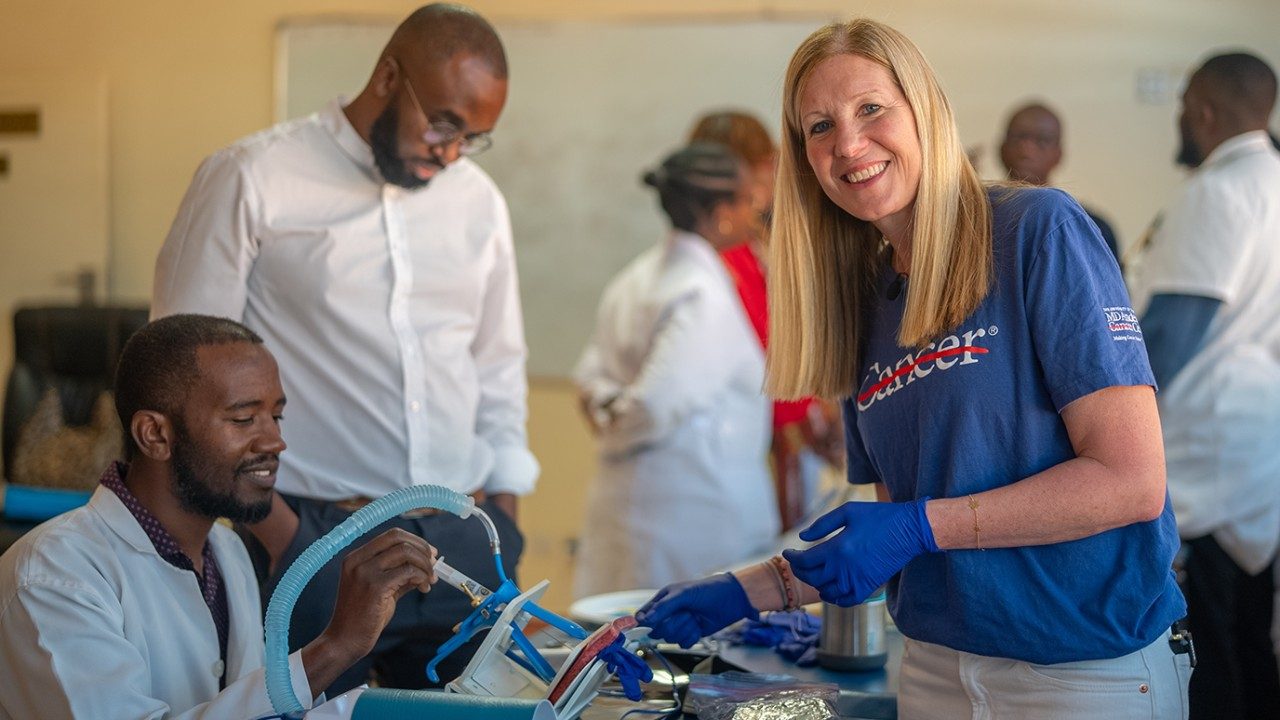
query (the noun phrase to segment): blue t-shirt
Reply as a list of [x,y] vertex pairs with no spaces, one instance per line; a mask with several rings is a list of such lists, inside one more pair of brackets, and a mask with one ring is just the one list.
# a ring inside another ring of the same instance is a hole
[[[993,283],[991,291],[969,319],[922,349],[901,348],[895,341],[907,294],[887,300],[894,272],[884,268],[856,394],[844,403],[851,482],[885,481],[893,501],[964,496],[1013,483],[1075,457],[1060,411],[1075,399],[1110,386],[1154,385],[1140,329],[1115,260],[1087,215],[1067,193],[1048,189],[993,189]],[[890,610],[905,636],[967,652],[1045,664],[1122,656],[1150,644],[1187,610],[1170,566],[1179,542],[1168,496],[1161,517],[1073,541],[1029,547],[949,551],[916,557],[889,585]]]

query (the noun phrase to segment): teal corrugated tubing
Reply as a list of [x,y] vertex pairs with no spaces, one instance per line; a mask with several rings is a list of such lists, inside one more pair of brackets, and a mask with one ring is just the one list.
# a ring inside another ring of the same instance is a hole
[[542,718],[555,718],[551,703],[544,699],[506,698],[464,695],[431,691],[373,688],[363,692],[357,700],[352,715],[352,720],[421,720],[426,717],[435,720],[538,720]]
[[269,603],[265,618],[265,680],[269,698],[276,713],[295,713],[304,710],[293,689],[288,661],[288,639],[289,623],[295,603],[309,580],[337,553],[374,527],[399,514],[419,508],[436,508],[467,518],[476,507],[470,496],[436,485],[416,485],[393,492],[365,506],[307,548],[289,568],[279,582]]

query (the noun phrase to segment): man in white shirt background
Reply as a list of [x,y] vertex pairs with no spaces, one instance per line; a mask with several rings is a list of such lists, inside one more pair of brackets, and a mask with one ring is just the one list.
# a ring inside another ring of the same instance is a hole
[[[467,8],[435,3],[416,10],[396,29],[361,93],[351,101],[248,137],[212,155],[199,167],[157,260],[152,314],[198,312],[235,318],[262,335],[280,363],[286,389],[298,407],[284,433],[292,451],[280,461],[278,499],[268,520],[250,527],[256,542],[249,542],[267,594],[301,549],[369,501],[406,486],[431,483],[476,496],[499,526],[506,572],[513,575],[524,542],[515,524],[516,496],[531,492],[540,468],[527,447],[525,346],[508,209],[493,181],[467,157],[486,149],[507,95],[507,65],[501,42],[489,22]],[[423,667],[471,608],[466,597],[450,587],[402,603],[373,653],[329,688],[330,695],[358,685],[373,671],[385,687],[426,686]],[[445,514],[417,513],[388,522],[429,540],[455,568],[494,588],[498,574],[482,525]],[[295,648],[316,636],[334,603],[337,559],[318,574],[301,597],[289,637]],[[456,676],[471,653],[464,650],[439,667],[443,680]]]
[[1280,544],[1280,157],[1266,132],[1278,89],[1275,73],[1262,59],[1247,53],[1228,53],[1211,57],[1191,76],[1182,99],[1180,163],[1195,169],[1163,214],[1163,219],[1129,275],[1156,380],[1165,444],[1169,491],[1186,551],[1184,588],[1189,606],[1188,621],[1200,659],[1190,682],[1190,718],[1230,719],[1273,716],[1280,704],[1280,680],[1270,636],[1276,555]]
[[[88,504],[45,523],[18,540],[0,560],[0,718],[249,718],[272,713],[263,677],[263,629],[257,583],[243,544],[230,529],[214,523],[219,516],[248,522],[269,512],[277,465],[285,446],[279,430],[285,399],[274,360],[258,336],[232,320],[180,314],[150,323],[133,336],[123,349],[116,380],[117,409],[125,431],[128,462],[109,465]],[[294,693],[306,703],[371,648],[402,595],[434,584],[434,551],[425,540],[392,528],[348,555],[343,564],[340,597],[323,633],[289,658]]]

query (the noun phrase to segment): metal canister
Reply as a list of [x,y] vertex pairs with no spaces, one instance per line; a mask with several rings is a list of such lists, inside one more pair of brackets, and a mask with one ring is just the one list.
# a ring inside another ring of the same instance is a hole
[[886,622],[885,593],[882,588],[864,602],[850,607],[842,607],[828,603],[823,604],[823,621],[817,653],[818,663],[825,668],[838,671],[871,670],[883,667],[887,660],[887,651],[885,641]]

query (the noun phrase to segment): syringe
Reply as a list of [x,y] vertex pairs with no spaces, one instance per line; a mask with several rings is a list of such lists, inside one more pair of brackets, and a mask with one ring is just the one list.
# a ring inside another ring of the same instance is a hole
[[469,597],[473,607],[479,606],[485,598],[492,594],[492,591],[473,579],[444,562],[442,556],[435,561],[434,568],[436,576],[441,580],[461,591]]

